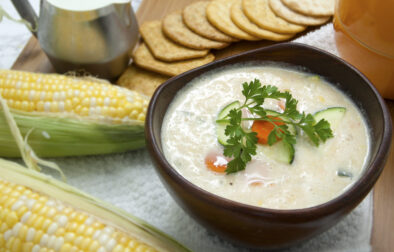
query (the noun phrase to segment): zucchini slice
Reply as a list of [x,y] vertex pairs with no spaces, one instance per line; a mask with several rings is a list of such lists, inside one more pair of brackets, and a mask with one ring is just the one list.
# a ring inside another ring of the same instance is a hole
[[314,114],[314,117],[316,121],[317,122],[323,119],[327,120],[330,124],[331,129],[334,131],[338,126],[344,115],[346,111],[346,108],[344,107],[330,107],[319,111]]
[[279,162],[287,164],[291,164],[294,160],[295,154],[295,150],[293,145],[284,143],[283,141],[279,141],[277,142],[271,146],[267,145],[258,145],[258,151],[260,151],[266,155],[266,156],[271,158]]

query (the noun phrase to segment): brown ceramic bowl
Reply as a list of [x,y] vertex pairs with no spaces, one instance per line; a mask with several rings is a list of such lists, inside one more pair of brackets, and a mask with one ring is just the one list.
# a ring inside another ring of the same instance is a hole
[[[383,99],[367,79],[357,69],[335,56],[315,48],[295,43],[284,43],[251,51],[214,62],[172,78],[159,87],[151,99],[147,115],[146,130],[147,145],[161,179],[169,192],[183,209],[205,227],[225,238],[248,247],[274,249],[286,247],[305,240],[326,230],[335,224],[359,204],[372,188],[383,169],[389,152],[392,130],[391,119]],[[322,76],[345,92],[363,112],[371,133],[370,159],[361,177],[346,191],[336,198],[318,206],[303,209],[291,210],[277,210],[257,207],[240,203],[220,197],[199,188],[185,179],[167,162],[162,150],[161,133],[163,118],[168,107],[178,90],[189,83],[192,79],[217,68],[237,63],[251,61],[269,61],[280,62],[302,67],[311,72]]]

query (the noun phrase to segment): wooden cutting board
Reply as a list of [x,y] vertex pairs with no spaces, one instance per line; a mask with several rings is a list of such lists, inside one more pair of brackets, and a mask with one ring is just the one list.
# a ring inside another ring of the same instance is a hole
[[[394,149],[391,149],[389,158],[387,164],[374,189],[374,220],[372,237],[371,241],[374,251],[392,251],[394,248],[394,236],[392,232],[394,228]],[[42,51],[36,39],[33,36],[28,42],[24,49],[12,67],[12,69],[32,71],[35,72],[54,72],[54,70],[45,54]],[[156,0],[144,0],[141,4],[137,12],[137,17],[140,24],[146,21],[160,19],[168,13],[172,11],[181,9],[192,2],[194,0],[168,0],[164,1]],[[257,42],[238,42],[222,50],[215,52],[216,57],[220,58],[256,48],[273,44],[273,42],[267,41],[261,41]],[[394,101],[386,101],[392,117],[394,117]],[[299,37],[314,28],[310,28],[306,31],[298,35]]]

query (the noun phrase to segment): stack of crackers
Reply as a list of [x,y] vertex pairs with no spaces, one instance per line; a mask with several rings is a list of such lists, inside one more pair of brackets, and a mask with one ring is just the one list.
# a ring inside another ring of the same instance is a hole
[[261,40],[283,41],[291,38],[311,25],[320,25],[325,23],[333,16],[335,0],[214,0],[212,1],[198,1],[187,6],[181,11],[176,11],[168,15],[161,20],[146,22],[141,25],[140,30],[143,41],[132,56],[134,62],[119,79],[118,84],[151,96],[156,88],[170,77],[213,61],[215,57],[209,50],[219,50],[235,42],[242,40],[256,41]]

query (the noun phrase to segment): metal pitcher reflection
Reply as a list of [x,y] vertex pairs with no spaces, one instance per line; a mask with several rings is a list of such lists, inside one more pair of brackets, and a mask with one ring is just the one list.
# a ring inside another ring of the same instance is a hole
[[41,47],[47,55],[57,72],[63,73],[69,71],[86,71],[96,76],[109,79],[112,79],[120,75],[126,67],[129,61],[128,52],[134,47],[138,40],[138,26],[137,21],[131,6],[130,0],[70,0],[66,1],[56,0],[41,0],[40,5],[40,14],[38,18],[29,3],[25,0],[11,0],[22,17],[31,23],[33,27],[37,27],[37,32],[32,33],[37,37]]

